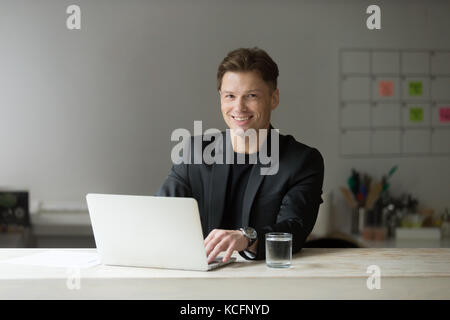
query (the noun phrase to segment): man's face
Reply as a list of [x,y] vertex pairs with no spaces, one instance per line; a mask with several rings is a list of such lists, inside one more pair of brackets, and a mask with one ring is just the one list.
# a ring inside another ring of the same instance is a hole
[[230,129],[236,129],[240,128],[244,130],[252,128],[258,132],[259,129],[269,129],[271,111],[278,107],[279,93],[278,89],[273,91],[260,75],[259,71],[241,72],[234,72],[228,71],[223,75],[220,93],[221,105],[221,110],[225,121]]

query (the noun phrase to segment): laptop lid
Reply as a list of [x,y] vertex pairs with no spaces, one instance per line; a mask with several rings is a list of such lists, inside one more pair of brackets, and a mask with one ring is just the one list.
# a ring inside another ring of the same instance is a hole
[[197,202],[192,198],[122,195],[100,194],[88,194],[86,198],[97,248],[102,264],[116,265],[194,270],[208,271],[207,260]]

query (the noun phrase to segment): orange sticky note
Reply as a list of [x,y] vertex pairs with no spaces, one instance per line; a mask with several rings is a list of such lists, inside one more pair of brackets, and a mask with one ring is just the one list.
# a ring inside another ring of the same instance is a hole
[[439,109],[439,122],[450,122],[450,107],[442,107],[440,108]]
[[394,95],[394,85],[393,81],[379,81],[378,86],[378,90],[379,96],[384,97],[390,97]]

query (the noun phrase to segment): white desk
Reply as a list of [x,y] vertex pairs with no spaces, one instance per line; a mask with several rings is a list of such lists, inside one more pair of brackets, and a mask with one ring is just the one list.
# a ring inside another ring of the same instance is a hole
[[[47,249],[0,249],[0,299],[171,299],[347,299],[450,299],[450,249],[396,249],[392,248],[384,249],[363,248],[353,249],[321,249],[305,248],[294,256],[292,268],[286,269],[268,269],[263,261],[253,262],[245,261],[238,255],[238,262],[214,271],[204,272],[109,266],[100,265],[86,269],[81,269],[80,290],[71,290],[67,288],[68,270],[64,268],[23,266],[1,263],[2,260],[38,252]],[[381,271],[381,289],[369,290],[366,283],[368,278],[367,267],[374,264],[379,266]],[[92,252],[96,249],[67,249],[88,252]]]

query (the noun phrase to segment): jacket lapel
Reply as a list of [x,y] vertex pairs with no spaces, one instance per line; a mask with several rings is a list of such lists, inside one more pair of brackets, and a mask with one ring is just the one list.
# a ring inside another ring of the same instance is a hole
[[230,167],[230,165],[226,164],[214,164],[212,168],[210,193],[209,214],[209,232],[213,229],[218,228],[221,223],[224,211],[224,207],[226,198],[226,192]]
[[[265,167],[258,161],[253,167],[250,175],[244,196],[242,214],[242,221],[243,227],[249,226],[251,208],[259,188],[264,179],[265,175],[261,173],[261,167]],[[268,145],[269,151],[271,147],[270,138],[271,140],[271,133],[267,138],[266,143],[270,143]],[[270,125],[270,130],[274,129],[272,125]],[[273,134],[279,134],[277,132]],[[275,151],[279,153],[279,150]],[[268,152],[271,153],[271,151]]]
[[233,147],[227,145],[227,132],[225,131],[221,136],[221,140],[217,141],[215,150],[223,160],[223,164],[214,163],[212,166],[209,195],[210,202],[209,203],[209,207],[208,232],[220,226],[223,216],[226,198],[226,193],[230,168],[230,164],[226,164],[226,154],[230,147]]
[[260,170],[261,166],[258,162],[253,167],[251,171],[247,186],[245,192],[243,201],[242,218],[242,226],[244,227],[248,226],[249,222],[251,207],[257,192],[265,176],[261,174]]

